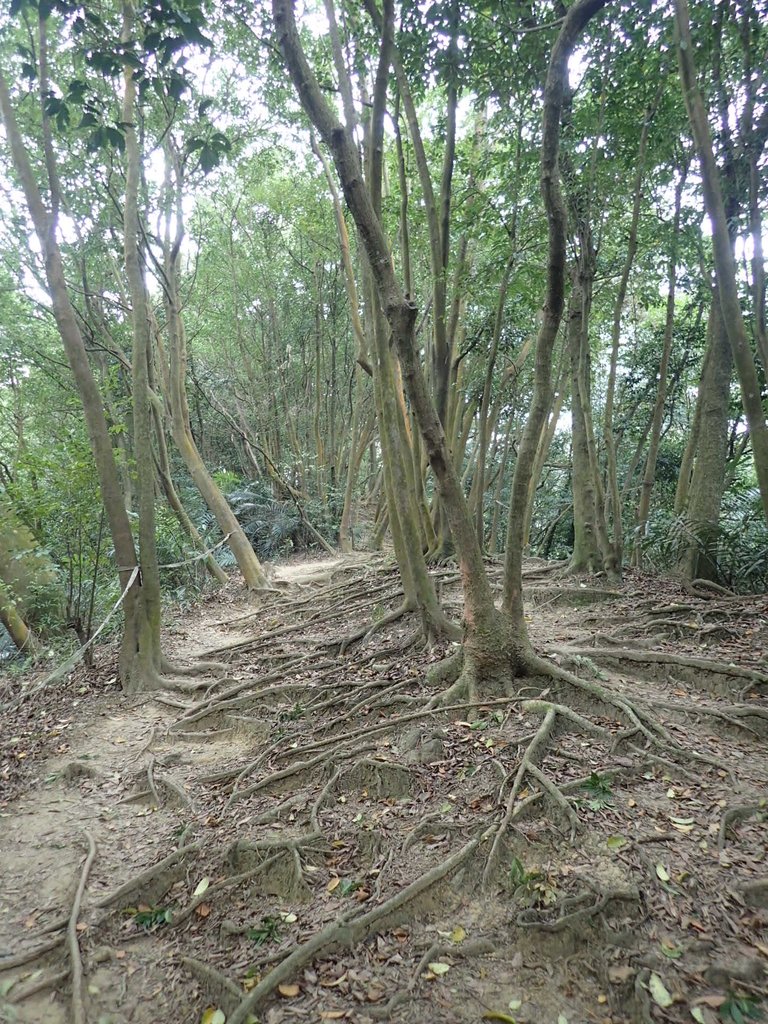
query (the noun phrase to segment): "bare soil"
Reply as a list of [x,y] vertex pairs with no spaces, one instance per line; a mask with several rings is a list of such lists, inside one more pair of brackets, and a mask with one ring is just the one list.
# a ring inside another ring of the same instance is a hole
[[[277,567],[273,591],[248,601],[234,585],[167,626],[166,651],[180,667],[216,662],[200,676],[180,676],[167,691],[126,699],[117,688],[109,649],[98,652],[99,666],[15,704],[18,681],[0,690],[0,708],[7,701],[0,751],[0,1021],[54,1024],[196,1024],[201,1021],[326,1021],[460,1024],[488,1020],[538,1024],[618,1024],[655,1021],[739,1024],[768,1008],[768,599],[726,595],[631,571],[621,587],[564,575],[562,566],[531,561],[526,570],[530,635],[555,675],[516,681],[504,699],[440,705],[440,684],[427,682],[427,670],[451,649],[424,649],[409,617],[375,628],[401,600],[396,572],[384,560],[356,557]],[[461,614],[457,573],[434,569],[445,607]],[[373,633],[346,644],[368,624]]]

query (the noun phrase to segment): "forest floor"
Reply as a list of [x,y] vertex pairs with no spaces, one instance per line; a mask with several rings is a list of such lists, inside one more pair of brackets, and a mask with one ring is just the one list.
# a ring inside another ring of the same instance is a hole
[[[768,598],[731,596],[632,571],[621,586],[563,575],[560,565],[530,562],[526,569],[528,617],[534,647],[562,672],[561,678],[522,679],[513,696],[441,706],[425,671],[447,651],[420,647],[412,618],[387,619],[401,598],[396,572],[381,558],[359,557],[280,566],[273,591],[248,600],[232,585],[166,627],[166,652],[181,666],[217,663],[165,692],[127,698],[119,692],[106,651],[97,652],[100,667],[16,702],[22,679],[0,685],[3,734],[0,740],[0,1021],[33,1024],[229,1024],[307,1021],[570,1024],[666,1021],[741,1024],[768,1007]],[[460,591],[456,570],[435,569],[443,604],[459,617]]]

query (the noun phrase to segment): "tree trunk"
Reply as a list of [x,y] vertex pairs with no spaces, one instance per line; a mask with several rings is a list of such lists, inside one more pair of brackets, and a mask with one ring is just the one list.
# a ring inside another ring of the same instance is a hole
[[[207,470],[192,435],[186,389],[187,342],[178,287],[179,269],[178,261],[180,245],[184,230],[180,169],[176,160],[175,205],[170,206],[171,184],[168,180],[170,176],[171,155],[166,148],[168,162],[166,179],[169,207],[167,211],[165,245],[164,296],[169,342],[169,360],[168,364],[166,397],[170,408],[173,439],[192,479],[227,540],[248,589],[264,589],[270,585],[256,554],[220,489]],[[176,237],[172,244],[170,237],[170,211],[172,207],[175,215]]]
[[750,433],[755,467],[765,515],[768,520],[768,429],[763,408],[760,384],[743,317],[737,281],[736,266],[719,173],[714,155],[707,112],[696,78],[693,43],[690,30],[687,0],[675,0],[677,49],[684,97],[700,163],[705,206],[712,225],[713,253],[719,299],[725,329],[736,367],[741,388],[742,402]]
[[82,336],[69,295],[57,238],[57,220],[44,206],[31,163],[19,131],[6,82],[0,74],[0,110],[13,163],[20,181],[44,260],[47,285],[51,296],[55,321],[82,401],[85,419],[99,479],[102,497],[113,543],[122,589],[129,587],[124,600],[124,627],[119,662],[119,676],[124,687],[131,689],[134,663],[138,646],[136,614],[141,586],[139,578],[129,585],[137,560],[130,523],[126,509],[108,426],[99,392],[91,370]]
[[[132,309],[133,346],[132,361],[134,444],[139,522],[139,552],[142,582],[138,619],[139,642],[133,681],[136,690],[159,684],[159,673],[162,663],[160,645],[161,610],[161,592],[155,534],[155,474],[152,450],[152,417],[149,375],[151,344],[147,295],[139,246],[139,222],[138,199],[141,170],[141,157],[136,129],[136,86],[133,67],[126,63],[123,68],[124,94],[122,116],[125,136],[126,178],[123,225],[124,235],[124,258]],[[122,40],[128,42],[133,32],[134,10],[127,1],[124,5]]]
[[573,573],[594,572],[600,563],[597,540],[595,492],[587,432],[585,409],[589,407],[590,399],[588,384],[590,375],[588,361],[589,353],[583,344],[584,296],[581,275],[577,270],[574,276],[568,311],[567,336],[571,370],[571,409],[572,477],[574,543],[568,569]]
[[[497,611],[471,516],[435,405],[431,401],[415,345],[416,307],[404,294],[394,274],[386,238],[376,211],[376,205],[363,182],[357,151],[350,133],[341,125],[322,92],[306,60],[296,26],[292,0],[272,0],[277,39],[303,107],[332,154],[348,206],[358,228],[368,259],[378,298],[389,325],[400,360],[406,390],[424,441],[425,451],[435,477],[457,553],[464,591],[464,675],[460,683],[473,689],[476,682],[497,690],[528,668],[530,651],[520,599],[507,604],[511,619]],[[562,218],[550,234],[550,266],[548,300],[544,318],[545,337],[537,356],[537,390],[527,432],[527,473],[516,475],[517,491],[513,485],[513,512],[520,512],[519,537],[511,530],[520,564],[522,557],[522,535],[527,488],[541,428],[550,405],[551,382],[547,371],[551,368],[551,346],[545,345],[551,330],[553,344],[562,311],[563,274],[565,254],[565,212],[561,202]],[[567,71],[567,59],[579,29],[606,0],[578,0],[565,19],[554,51],[545,105],[545,142],[542,178],[557,189],[556,164],[563,85]],[[391,0],[384,0],[382,39],[372,122],[377,124],[376,105],[380,105],[382,122],[388,69],[393,49],[394,8]],[[521,563],[511,589],[520,591]]]
[[33,656],[39,652],[40,648],[38,642],[33,633],[18,610],[4,582],[0,579],[0,621],[7,631],[12,641],[20,653]]
[[[172,480],[164,427],[158,396],[153,396],[152,406],[157,447],[157,471],[161,488],[171,509],[176,517],[182,531],[196,550],[201,553],[205,552],[207,546],[185,509]],[[212,555],[208,553],[202,560],[208,573],[222,585],[228,583],[228,576]]]
[[514,262],[514,254],[510,254],[505,267],[499,287],[490,351],[486,366],[482,397],[479,413],[478,434],[478,453],[473,484],[475,507],[475,520],[478,542],[483,548],[485,539],[484,502],[486,486],[485,474],[487,453],[489,441],[489,412],[495,365],[502,331],[506,296]]
[[540,182],[548,226],[548,257],[546,295],[536,346],[533,395],[515,467],[510,505],[505,560],[504,607],[510,619],[514,638],[523,645],[528,645],[523,605],[522,584],[523,547],[530,480],[534,467],[541,434],[552,405],[552,365],[554,348],[563,313],[565,297],[567,213],[561,189],[558,161],[562,113],[568,74],[568,60],[579,34],[590,18],[605,5],[606,0],[577,0],[565,16],[553,48],[545,84],[542,134]]
[[680,556],[679,569],[687,579],[704,578],[717,581],[717,531],[724,486],[727,454],[732,356],[717,294],[713,292],[707,332],[708,338],[708,355],[705,359],[704,370],[700,387],[700,424],[698,434],[699,443],[691,483],[687,507],[682,514],[688,541]]
[[614,430],[614,410],[619,351],[621,339],[621,325],[628,286],[638,246],[638,231],[642,199],[642,186],[645,169],[649,129],[660,94],[659,92],[654,103],[646,112],[640,136],[636,161],[636,173],[633,188],[633,204],[626,255],[621,274],[613,311],[612,341],[604,418],[604,439],[606,454],[607,489],[612,523],[613,536],[609,540],[609,559],[606,568],[611,576],[621,576],[623,557],[623,511],[618,479],[616,440]]
[[659,366],[657,392],[651,423],[649,445],[641,487],[641,492],[636,519],[635,540],[633,552],[633,565],[642,567],[642,546],[647,528],[664,416],[667,388],[667,376],[672,347],[675,309],[677,251],[680,226],[682,192],[686,176],[684,171],[676,188],[671,248],[668,271],[668,290],[663,347]]

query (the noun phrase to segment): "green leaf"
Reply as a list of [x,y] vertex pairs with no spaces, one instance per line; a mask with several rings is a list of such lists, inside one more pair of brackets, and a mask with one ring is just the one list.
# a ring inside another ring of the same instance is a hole
[[207,144],[201,149],[200,156],[200,166],[205,174],[209,173],[219,164],[219,153]]
[[673,999],[660,977],[656,974],[652,973],[649,978],[648,987],[651,995],[655,1003],[662,1008],[667,1008],[673,1004]]
[[125,151],[125,139],[123,133],[118,129],[112,126],[107,126],[105,130],[108,142],[121,153]]

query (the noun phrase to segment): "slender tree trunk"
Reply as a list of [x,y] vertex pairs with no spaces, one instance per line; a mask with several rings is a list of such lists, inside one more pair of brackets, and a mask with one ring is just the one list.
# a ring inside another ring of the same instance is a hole
[[499,288],[490,351],[487,361],[481,403],[479,412],[478,435],[478,454],[474,478],[475,521],[478,543],[483,547],[485,538],[484,503],[486,484],[485,476],[487,452],[489,441],[489,411],[495,366],[502,330],[506,297],[514,262],[514,256],[512,253],[507,261]]
[[356,366],[354,372],[354,394],[352,420],[350,429],[349,452],[345,484],[344,499],[339,531],[339,547],[344,554],[354,550],[353,521],[354,501],[360,466],[367,447],[370,436],[368,428],[361,424],[363,397],[363,380],[361,367]]
[[507,419],[503,445],[502,457],[493,497],[493,509],[489,547],[489,551],[493,556],[499,552],[499,540],[500,530],[499,526],[502,494],[504,485],[507,479],[507,469],[511,447],[511,436],[514,423],[514,417],[510,415]]
[[[139,221],[138,198],[141,173],[141,156],[135,122],[137,117],[134,68],[126,63],[123,70],[124,94],[122,113],[125,140],[126,178],[123,225],[125,266],[132,307],[133,346],[132,361],[134,442],[134,455],[136,463],[137,505],[139,516],[139,547],[142,579],[137,664],[141,685],[157,685],[162,662],[160,644],[161,610],[161,592],[155,534],[155,474],[152,449],[152,418],[149,373],[151,354],[151,340],[147,296],[139,245]],[[130,2],[124,2],[122,39],[125,43],[133,36],[134,10]]]
[[[90,367],[84,343],[70,299],[57,238],[57,219],[45,208],[30,160],[19,131],[6,82],[0,74],[0,112],[5,127],[7,143],[25,198],[43,256],[47,283],[52,301],[54,318],[82,401],[85,419],[99,479],[102,497],[112,538],[122,589],[127,588],[137,561],[130,523],[126,509],[108,426],[99,392]],[[136,615],[141,585],[137,577],[127,592],[124,601],[124,626],[119,663],[120,680],[125,688],[132,689],[134,661],[138,647]]]
[[[565,375],[565,365],[558,376],[558,385],[553,404],[546,427],[542,432],[529,485],[529,493],[524,536],[524,549],[528,549],[535,496],[542,475],[546,460],[554,438],[558,421],[565,397],[564,379]],[[545,553],[542,557],[548,557]]]
[[36,655],[40,650],[39,644],[32,631],[17,608],[4,582],[0,579],[0,621],[7,631],[18,651],[26,655]]
[[727,456],[732,356],[717,294],[713,293],[707,332],[708,342],[708,356],[705,360],[700,389],[700,423],[698,433],[698,444],[687,505],[683,512],[683,520],[688,542],[683,545],[679,565],[680,570],[687,579],[702,578],[717,580],[717,530],[724,487]]
[[682,192],[685,180],[684,172],[676,188],[672,236],[668,273],[668,290],[663,347],[659,366],[657,391],[651,423],[649,445],[641,487],[640,499],[636,518],[635,541],[633,552],[633,564],[640,567],[642,563],[643,542],[647,528],[664,416],[664,412],[667,393],[667,377],[672,348],[675,311],[677,254],[680,225]]
[[768,520],[768,428],[763,408],[760,384],[743,317],[737,281],[736,266],[718,168],[715,160],[707,112],[702,95],[697,84],[693,43],[690,30],[687,0],[675,0],[677,50],[684,97],[700,163],[705,206],[712,224],[713,253],[719,298],[725,329],[736,367],[741,388],[742,402],[750,433],[755,467],[765,515]]
[[757,346],[763,368],[764,375],[768,378],[768,330],[766,326],[766,284],[765,261],[763,249],[763,226],[760,202],[760,178],[761,172],[758,166],[758,157],[753,155],[750,166],[749,204],[750,232],[752,243],[752,256],[751,260],[753,305]]
[[504,608],[510,618],[514,636],[528,645],[523,605],[522,582],[523,547],[530,480],[542,431],[552,404],[552,366],[554,349],[563,314],[565,298],[567,213],[561,189],[558,161],[562,113],[567,81],[568,60],[579,34],[590,18],[605,6],[606,0],[577,0],[565,16],[553,48],[545,84],[542,134],[540,183],[548,225],[548,256],[546,297],[537,340],[534,373],[534,391],[516,463],[512,486],[506,545],[504,595]]
[[[157,450],[157,472],[161,488],[168,504],[175,516],[183,533],[198,552],[205,552],[206,548],[205,542],[186,511],[175,487],[172,478],[164,427],[158,398],[153,396],[152,406]],[[228,576],[212,555],[208,554],[202,560],[209,575],[223,585],[228,582]]]
[[[169,341],[169,362],[166,393],[171,413],[172,435],[177,448],[197,488],[225,536],[248,589],[263,589],[269,586],[268,580],[252,546],[222,493],[204,463],[192,435],[186,389],[187,343],[179,293],[179,253],[184,227],[179,164],[166,150],[168,163],[166,181],[168,209],[166,218],[165,263],[163,279],[165,308]],[[175,216],[176,237],[172,244],[170,237],[170,212],[172,208]],[[170,205],[173,184],[169,179],[173,163],[176,175],[175,190],[175,204]]]
[[636,173],[633,188],[633,205],[625,260],[620,277],[613,313],[611,354],[604,417],[604,439],[606,455],[606,475],[613,536],[609,540],[609,559],[606,568],[610,575],[621,576],[623,556],[623,513],[618,478],[618,470],[614,421],[614,411],[619,351],[621,339],[621,327],[628,286],[638,246],[638,231],[642,199],[642,187],[645,168],[649,130],[659,93],[652,107],[646,112],[641,131],[636,162]]
[[597,542],[595,489],[589,447],[585,409],[589,409],[590,399],[588,388],[589,379],[588,350],[584,352],[584,288],[581,273],[576,269],[569,302],[567,329],[567,338],[571,371],[571,397],[572,483],[574,539],[569,569],[573,573],[595,571],[600,561]]

